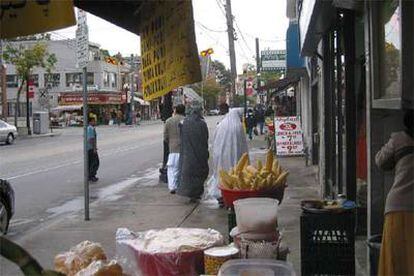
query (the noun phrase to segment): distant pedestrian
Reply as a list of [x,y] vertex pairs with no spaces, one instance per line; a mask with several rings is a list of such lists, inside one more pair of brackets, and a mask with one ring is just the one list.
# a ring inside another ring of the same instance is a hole
[[257,125],[257,122],[254,113],[252,109],[249,109],[246,116],[246,126],[248,135],[250,140],[254,139],[253,138],[253,132]]
[[164,128],[164,140],[169,146],[169,152],[167,164],[168,186],[170,193],[175,194],[178,184],[179,168],[180,148],[181,144],[180,129],[182,124],[185,117],[185,108],[183,104],[178,104],[174,109],[173,117],[170,117],[166,122]]
[[376,155],[375,160],[377,165],[382,169],[387,171],[394,170],[395,174],[394,181],[386,199],[385,208],[385,215],[383,231],[378,275],[414,275],[414,234],[414,174],[413,169],[414,165],[414,110],[410,110],[405,113],[404,119],[405,131],[392,133],[389,140]]
[[95,125],[96,127],[96,120],[93,116],[89,118],[89,123],[87,129],[87,145],[89,164],[88,162],[89,168],[89,181],[94,182],[98,181],[98,178],[96,176],[99,166],[99,158],[97,150],[97,135]]
[[263,135],[264,133],[265,114],[265,113],[264,109],[260,106],[257,106],[255,110],[255,116],[257,124],[259,127],[260,131],[260,135]]
[[123,113],[120,109],[119,111],[118,109],[116,117],[117,118],[117,122],[118,126],[120,126],[123,118]]
[[136,117],[136,124],[139,125],[140,125],[141,117],[141,113],[138,111],[137,110]]
[[112,123],[109,124],[112,125],[113,125],[117,123],[117,113],[115,109],[114,108],[111,112],[111,117]]
[[194,202],[202,196],[204,189],[204,183],[208,176],[209,170],[208,161],[209,157],[208,146],[208,130],[207,125],[202,116],[202,110],[201,103],[193,101],[190,114],[185,118],[182,127],[181,138],[180,161],[180,176],[179,185],[177,189],[177,194],[191,198],[190,202]]

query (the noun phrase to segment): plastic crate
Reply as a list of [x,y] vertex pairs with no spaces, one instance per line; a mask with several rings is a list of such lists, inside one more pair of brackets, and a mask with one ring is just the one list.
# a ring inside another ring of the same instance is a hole
[[300,223],[301,231],[301,263],[302,275],[320,275],[324,274],[335,275],[355,275],[355,248],[354,244],[355,238],[355,215],[353,211],[347,211],[340,213],[332,213],[318,214],[302,212]]

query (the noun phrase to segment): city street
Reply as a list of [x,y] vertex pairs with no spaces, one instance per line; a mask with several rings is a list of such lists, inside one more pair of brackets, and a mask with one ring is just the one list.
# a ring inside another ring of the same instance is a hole
[[[84,190],[83,183],[82,128],[67,128],[56,132],[62,132],[61,136],[32,139],[20,139],[12,146],[0,146],[0,175],[12,183],[16,196],[16,212],[11,222],[8,237],[14,240],[18,240],[27,234],[45,226],[55,218],[59,219],[72,213],[83,211],[84,206],[83,195]],[[91,202],[97,202],[114,201],[122,197],[122,191],[133,185],[146,183],[158,178],[158,172],[162,159],[162,122],[135,127],[123,126],[107,126],[97,127],[98,139],[98,150],[100,157],[100,168],[98,172],[99,182],[90,184],[90,192]],[[216,118],[207,119],[210,126],[215,126]]]

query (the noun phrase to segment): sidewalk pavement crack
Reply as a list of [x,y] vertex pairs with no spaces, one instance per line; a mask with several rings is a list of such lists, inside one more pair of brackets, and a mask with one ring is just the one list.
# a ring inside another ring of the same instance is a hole
[[194,212],[200,204],[199,201],[192,209],[183,219],[177,226],[177,227],[181,227],[184,223]]

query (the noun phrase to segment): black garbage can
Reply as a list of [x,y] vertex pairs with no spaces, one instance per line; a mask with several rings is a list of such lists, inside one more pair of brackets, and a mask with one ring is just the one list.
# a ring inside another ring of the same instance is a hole
[[381,247],[382,235],[373,235],[367,240],[367,244],[370,250],[369,253],[370,271],[370,275],[378,275],[378,269],[380,254]]

